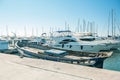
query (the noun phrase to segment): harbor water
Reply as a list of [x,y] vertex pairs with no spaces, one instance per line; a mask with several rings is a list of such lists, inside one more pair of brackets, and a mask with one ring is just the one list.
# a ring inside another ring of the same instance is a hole
[[117,50],[113,51],[113,52],[112,56],[108,58],[105,60],[104,61],[103,65],[103,69],[113,70],[118,71],[120,71],[120,50]]

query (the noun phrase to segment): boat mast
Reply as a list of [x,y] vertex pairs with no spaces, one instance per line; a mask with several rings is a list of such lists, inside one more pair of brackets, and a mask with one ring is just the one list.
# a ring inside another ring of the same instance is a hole
[[95,22],[93,20],[92,24],[93,26],[93,30],[92,34],[95,34],[95,30],[96,26],[95,28]]
[[96,36],[98,36],[98,23],[96,26]]
[[32,26],[32,37],[34,37],[34,28]]
[[66,29],[67,26],[67,22],[65,20],[65,31],[67,28]]
[[112,37],[114,37],[114,33],[113,35],[114,31],[114,27],[113,29],[114,25],[114,22],[113,17],[114,19],[113,12],[113,8],[112,11],[112,16],[111,14],[112,20],[111,19],[112,23],[111,21],[112,29]]
[[24,35],[26,38],[26,25],[24,28]]
[[110,24],[110,14],[109,12],[108,21],[108,38],[110,34],[110,32],[109,34]]
[[70,30],[69,23],[68,25],[68,30]]
[[36,37],[38,37],[38,28],[36,28]]
[[116,35],[116,15],[114,10],[113,16],[114,18],[113,17],[114,24],[113,22],[114,28],[114,38]]
[[87,27],[87,32],[89,32],[89,22],[88,20]]
[[9,37],[8,32],[8,26],[6,24],[6,29],[7,39]]
[[92,22],[90,22],[90,31],[92,34]]
[[83,32],[85,32],[86,27],[86,23],[84,19],[83,21]]
[[79,29],[80,26],[80,19],[78,19],[78,23],[77,30],[79,32],[81,31],[79,30],[80,28]]

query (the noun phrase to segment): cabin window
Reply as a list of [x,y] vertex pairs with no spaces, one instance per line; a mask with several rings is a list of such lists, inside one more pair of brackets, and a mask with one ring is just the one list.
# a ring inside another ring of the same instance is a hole
[[95,46],[90,46],[93,47]]
[[71,45],[68,47],[71,48],[73,46]]
[[62,41],[69,42],[77,42],[74,40],[70,39],[66,39]]
[[82,39],[82,38],[79,40],[86,41],[94,41],[96,39],[94,38],[89,38],[91,39],[85,38]]
[[83,48],[83,46],[81,46],[81,51]]
[[64,44],[62,44],[62,48],[64,48]]
[[69,42],[77,42],[75,40],[69,39],[64,39],[66,40],[62,40],[62,41],[58,43],[61,44],[67,44]]

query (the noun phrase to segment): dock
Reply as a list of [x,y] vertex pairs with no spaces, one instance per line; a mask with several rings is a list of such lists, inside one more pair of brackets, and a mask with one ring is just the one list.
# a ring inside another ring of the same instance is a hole
[[0,80],[119,80],[120,78],[120,72],[107,70],[96,68],[88,67],[86,66],[76,65],[65,63],[51,61],[39,59],[27,58],[28,57],[20,58],[19,56],[6,54],[0,53]]

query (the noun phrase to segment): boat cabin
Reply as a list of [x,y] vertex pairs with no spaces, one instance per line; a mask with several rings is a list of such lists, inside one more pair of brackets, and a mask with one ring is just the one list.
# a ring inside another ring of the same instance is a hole
[[66,51],[59,50],[53,49],[49,50],[47,50],[43,53],[50,56],[60,57],[63,57],[68,54]]

